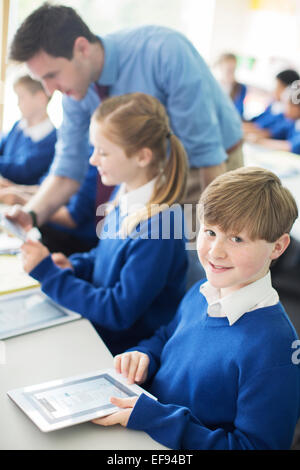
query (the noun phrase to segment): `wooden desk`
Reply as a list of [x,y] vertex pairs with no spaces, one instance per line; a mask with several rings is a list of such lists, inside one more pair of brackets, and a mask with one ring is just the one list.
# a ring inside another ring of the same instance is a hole
[[12,449],[16,450],[25,449],[91,450],[110,449],[118,450],[123,449],[152,449],[161,450],[166,448],[154,441],[145,433],[124,428],[119,425],[111,427],[101,427],[90,422],[48,433],[41,432],[29,418],[14,404],[6,394],[8,390],[105,368],[113,367],[112,357],[90,322],[84,319],[80,319],[69,323],[19,336],[5,340],[6,363],[0,365],[0,408],[1,412],[0,429],[0,449]]

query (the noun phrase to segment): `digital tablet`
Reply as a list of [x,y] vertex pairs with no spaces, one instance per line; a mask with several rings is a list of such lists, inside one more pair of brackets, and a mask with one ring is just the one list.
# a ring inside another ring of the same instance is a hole
[[52,381],[6,392],[8,395],[36,425],[41,431],[46,432],[52,431],[84,422],[107,415],[112,414],[120,409],[110,403],[110,397],[114,396],[123,398],[139,396],[142,392],[154,399],[156,398],[136,384],[132,385],[127,385],[127,380],[122,375],[117,373],[112,369],[106,369],[82,375],[70,377],[65,379]]
[[45,328],[81,318],[79,314],[64,308],[55,303],[38,288],[33,288],[29,290],[0,296],[0,339],[6,339],[11,337]]
[[24,242],[27,240],[27,233],[20,225],[13,222],[8,219],[7,218],[4,214],[0,213],[0,227],[7,233],[18,238]]

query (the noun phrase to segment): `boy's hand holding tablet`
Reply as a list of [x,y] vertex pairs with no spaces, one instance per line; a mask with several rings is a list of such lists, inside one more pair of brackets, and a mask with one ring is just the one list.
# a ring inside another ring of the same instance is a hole
[[104,426],[111,426],[116,424],[120,424],[122,426],[126,427],[130,417],[132,411],[139,397],[119,398],[115,397],[111,397],[110,402],[114,405],[120,408],[121,410],[114,413],[105,417],[92,420],[93,423]]
[[[129,384],[135,383],[140,384],[144,383],[147,377],[148,370],[150,359],[147,355],[138,351],[132,351],[126,353],[120,354],[114,357],[114,362],[115,370],[127,378]],[[93,420],[94,423],[99,425],[108,426],[118,424],[126,427],[133,409],[139,397],[119,398],[111,397],[111,403],[120,408],[122,410],[107,416]]]

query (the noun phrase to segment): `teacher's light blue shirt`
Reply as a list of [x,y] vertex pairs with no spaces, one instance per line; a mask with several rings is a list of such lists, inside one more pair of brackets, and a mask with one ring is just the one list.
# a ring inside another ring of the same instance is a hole
[[[186,149],[191,167],[213,166],[222,163],[227,157],[226,150],[236,144],[242,137],[241,121],[230,99],[221,89],[204,61],[189,40],[181,34],[171,29],[159,26],[143,26],[134,29],[119,31],[100,38],[105,52],[103,69],[98,84],[109,86],[109,97],[132,92],[143,92],[157,97],[166,107],[170,120],[172,130],[181,140]],[[63,123],[59,130],[55,157],[50,173],[71,178],[81,182],[88,167],[89,143],[89,127],[91,115],[100,103],[94,84],[91,84],[86,95],[80,102],[66,96],[63,97]]]

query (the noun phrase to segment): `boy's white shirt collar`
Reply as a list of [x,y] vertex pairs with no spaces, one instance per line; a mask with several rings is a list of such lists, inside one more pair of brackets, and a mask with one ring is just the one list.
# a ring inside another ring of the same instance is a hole
[[276,101],[272,103],[271,108],[271,113],[274,115],[281,114],[284,110],[284,106],[282,102],[280,101]]
[[136,189],[126,193],[125,184],[122,184],[119,191],[119,200],[120,214],[123,216],[131,214],[142,208],[146,206],[152,196],[155,184],[157,177],[154,178],[144,185]]
[[208,281],[201,285],[199,290],[205,297],[208,303],[207,312],[209,316],[220,317],[227,317],[230,325],[232,325],[247,312],[260,308],[278,304],[279,298],[277,291],[273,287],[272,288],[270,270],[264,277],[220,299],[220,290],[212,286]]
[[35,125],[30,127],[28,127],[27,121],[24,119],[20,120],[19,124],[19,128],[23,129],[24,134],[32,139],[32,141],[37,142],[45,138],[49,133],[53,131],[54,127],[54,126],[50,119],[46,117],[46,119]]

